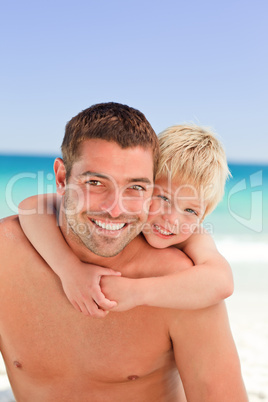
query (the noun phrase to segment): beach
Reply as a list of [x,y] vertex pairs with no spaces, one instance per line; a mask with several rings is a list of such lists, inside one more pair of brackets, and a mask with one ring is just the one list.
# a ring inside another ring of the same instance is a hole
[[[205,220],[204,225],[214,238],[219,250],[231,264],[235,283],[235,292],[226,302],[232,331],[240,358],[243,376],[250,402],[268,402],[268,255],[267,251],[268,237],[268,211],[265,207],[268,203],[268,166],[241,165],[235,164],[230,166],[233,177],[227,184],[225,197],[216,210]],[[16,213],[18,204],[23,198],[34,194],[55,191],[52,167],[54,157],[0,156],[1,166],[0,177],[0,218]],[[9,402],[14,401],[10,389],[3,362],[0,357],[0,402]]]
[[[268,295],[256,293],[255,294],[243,293],[242,292],[238,295],[234,295],[227,303],[232,331],[237,347],[240,358],[243,376],[250,402],[263,401],[268,402],[268,313],[267,309],[268,303]],[[266,310],[263,308],[259,306],[266,306]]]

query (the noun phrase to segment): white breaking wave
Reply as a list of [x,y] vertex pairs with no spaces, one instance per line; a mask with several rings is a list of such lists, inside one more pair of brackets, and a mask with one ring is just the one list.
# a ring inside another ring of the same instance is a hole
[[224,239],[216,240],[216,244],[219,251],[230,263],[234,262],[253,263],[258,263],[267,264],[268,269],[268,242],[260,241],[262,242],[257,242],[249,240],[240,240],[236,237],[231,236]]

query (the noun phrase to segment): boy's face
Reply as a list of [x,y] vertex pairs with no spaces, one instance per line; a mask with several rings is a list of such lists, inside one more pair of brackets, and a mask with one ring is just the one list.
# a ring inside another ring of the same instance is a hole
[[163,177],[156,181],[148,220],[143,232],[144,235],[149,244],[156,248],[165,248],[182,242],[188,239],[199,225],[203,217],[205,209],[205,205],[196,189],[191,184],[186,184]]

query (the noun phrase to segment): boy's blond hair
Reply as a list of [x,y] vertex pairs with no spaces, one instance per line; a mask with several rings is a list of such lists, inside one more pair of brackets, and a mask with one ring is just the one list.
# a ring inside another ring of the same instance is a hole
[[225,184],[226,180],[230,174],[227,163],[225,152],[221,143],[210,129],[191,124],[173,126],[165,130],[159,134],[160,152],[160,159],[156,179],[165,176],[169,176],[171,180],[179,181],[183,185],[189,185],[194,187],[205,202],[206,206],[203,218],[212,211],[223,197]]

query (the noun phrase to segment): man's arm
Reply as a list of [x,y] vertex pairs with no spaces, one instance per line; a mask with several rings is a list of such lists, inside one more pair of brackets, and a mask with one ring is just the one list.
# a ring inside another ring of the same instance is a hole
[[170,325],[170,334],[173,344],[176,362],[184,387],[188,402],[246,402],[248,400],[245,388],[242,378],[239,359],[235,345],[232,337],[227,314],[224,302],[205,309],[200,310],[179,312],[174,311]]

